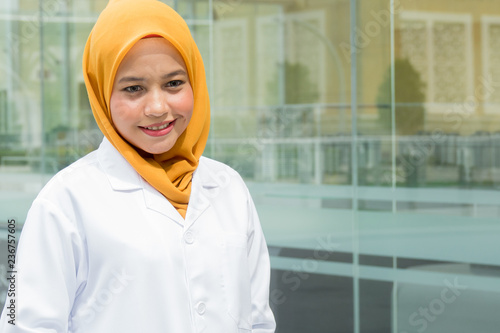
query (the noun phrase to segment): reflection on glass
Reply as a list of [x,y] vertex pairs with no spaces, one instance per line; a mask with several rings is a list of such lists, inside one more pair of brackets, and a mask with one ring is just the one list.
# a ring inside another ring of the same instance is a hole
[[[500,184],[500,4],[494,0],[433,1],[311,0],[307,1],[165,0],[185,17],[204,58],[211,97],[212,128],[205,154],[232,166],[248,181],[268,239],[273,261],[273,280],[271,298],[281,332],[422,332],[496,332],[498,323],[492,309],[500,302],[499,249]],[[77,1],[41,0],[9,0],[0,2],[0,226],[14,216],[21,226],[32,200],[50,176],[100,144],[101,136],[93,120],[81,73],[81,57],[86,38],[99,12],[106,6],[107,0]],[[466,290],[452,289],[447,284],[468,286]],[[0,249],[4,238],[0,227]],[[478,323],[469,330],[467,323]]]

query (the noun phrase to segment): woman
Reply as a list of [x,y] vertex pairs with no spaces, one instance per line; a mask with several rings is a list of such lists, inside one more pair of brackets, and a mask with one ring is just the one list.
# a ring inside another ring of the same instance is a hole
[[255,209],[247,188],[237,173],[225,165],[201,156],[207,140],[209,127],[209,101],[202,59],[185,22],[170,7],[156,0],[119,0],[110,2],[97,21],[88,39],[83,60],[83,72],[94,116],[105,137],[98,150],[86,156],[60,172],[45,186],[32,205],[22,232],[17,257],[17,309],[15,326],[8,323],[9,318],[3,315],[0,324],[1,332],[81,332],[104,333],[169,332],[176,333],[199,332],[274,332],[275,322],[268,303],[270,266],[266,245]]

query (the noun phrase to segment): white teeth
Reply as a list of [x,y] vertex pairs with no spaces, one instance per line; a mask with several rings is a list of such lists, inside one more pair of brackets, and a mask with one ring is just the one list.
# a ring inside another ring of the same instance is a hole
[[146,127],[146,129],[153,130],[161,130],[166,128],[171,123],[167,123],[163,125],[158,127],[155,126],[151,127]]

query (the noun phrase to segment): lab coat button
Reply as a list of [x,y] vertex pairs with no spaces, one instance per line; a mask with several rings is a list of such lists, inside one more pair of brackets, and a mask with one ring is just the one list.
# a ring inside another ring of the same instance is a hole
[[184,238],[185,242],[188,244],[192,244],[194,241],[194,235],[190,232],[189,231],[185,233]]
[[206,305],[202,302],[201,302],[197,304],[196,308],[197,312],[199,315],[203,315],[204,314],[206,309]]

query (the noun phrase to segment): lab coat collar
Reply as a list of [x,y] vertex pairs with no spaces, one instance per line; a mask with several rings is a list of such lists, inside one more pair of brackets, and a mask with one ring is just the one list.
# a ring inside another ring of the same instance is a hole
[[206,210],[210,205],[210,190],[218,185],[213,183],[210,176],[211,171],[205,163],[206,161],[204,157],[201,157],[197,168],[193,174],[191,194],[186,215],[186,220],[185,229],[187,229],[196,222],[196,221]]
[[142,179],[146,206],[150,209],[154,210],[168,217],[178,224],[184,227],[185,230],[189,229],[209,207],[211,198],[218,194],[219,188],[219,184],[212,174],[213,170],[206,164],[207,158],[201,157],[198,167],[193,173],[191,193],[185,220],[181,216],[173,206],[157,191],[148,183]]
[[170,202],[158,191],[147,182],[143,179],[141,179],[143,189],[143,193],[146,207],[163,215],[174,221],[176,223],[183,227],[184,224],[184,219]]
[[120,191],[134,190],[142,188],[141,179],[140,175],[136,171],[116,149],[108,140],[105,136],[98,150],[98,159],[108,179],[113,190]]
[[139,190],[143,188],[145,204],[148,208],[168,217],[178,224],[183,226],[187,229],[203,214],[210,205],[210,199],[218,194],[220,183],[225,179],[218,176],[225,174],[223,170],[213,170],[208,159],[201,157],[198,168],[194,171],[192,189],[185,220],[182,217],[172,205],[165,199],[163,195],[154,189],[151,185],[141,178],[137,172],[105,137],[104,138],[98,150],[98,159],[108,179],[113,190],[122,191]]
[[209,167],[208,165],[214,162],[214,161],[202,156],[199,162],[199,166],[202,165],[202,168],[198,167],[195,171],[193,175],[193,179],[197,178],[196,179],[196,183],[201,185],[206,191],[210,192],[210,189],[214,189],[219,187],[220,183],[218,175],[222,174],[222,170],[216,170],[213,166]]
[[125,191],[142,190],[143,193],[144,203],[147,208],[157,212],[165,216],[182,226],[183,224],[183,218],[164,196],[143,179],[124,157],[119,153],[105,136],[98,150],[98,159],[104,171],[113,190],[118,191]]

